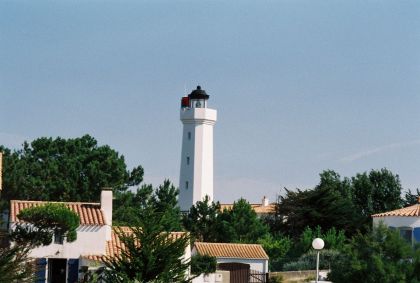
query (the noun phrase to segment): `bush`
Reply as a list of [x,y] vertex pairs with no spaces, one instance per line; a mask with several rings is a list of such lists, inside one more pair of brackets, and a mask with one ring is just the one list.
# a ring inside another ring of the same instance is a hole
[[270,283],[283,283],[284,281],[284,279],[282,275],[281,274],[277,274],[274,276],[270,277],[269,282]]
[[[316,269],[316,260],[317,252],[313,250],[304,254],[296,261],[287,263],[283,265],[283,270],[288,271],[311,270]],[[334,250],[320,250],[320,269],[330,269],[331,264],[339,257],[340,253]]]

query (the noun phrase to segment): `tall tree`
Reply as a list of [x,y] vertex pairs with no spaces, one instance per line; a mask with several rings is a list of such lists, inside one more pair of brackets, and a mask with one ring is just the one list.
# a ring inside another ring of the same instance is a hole
[[231,210],[224,210],[222,214],[219,215],[219,226],[222,231],[225,231],[225,241],[228,242],[255,243],[261,238],[268,232],[268,228],[258,216],[251,206],[245,199],[242,198],[235,202]]
[[121,252],[120,256],[108,259],[105,263],[107,267],[105,278],[107,282],[134,282],[144,283],[149,282],[186,282],[188,273],[189,264],[188,260],[184,256],[185,250],[189,243],[189,235],[186,233],[179,237],[173,237],[170,233],[163,230],[166,221],[162,213],[158,213],[150,206],[142,210],[142,216],[138,227],[132,227],[130,232],[117,230],[119,238],[125,247]]
[[373,214],[401,208],[403,202],[401,196],[402,188],[400,180],[398,175],[393,173],[384,167],[382,170],[372,170],[368,173],[357,174],[356,176],[352,178],[353,198],[353,202],[364,217],[365,217],[366,221],[370,221],[370,216]]
[[122,192],[118,192],[114,201],[114,205],[115,209],[113,215],[114,224],[121,225],[136,226],[141,219],[143,210],[147,207],[151,206],[156,212],[162,214],[162,223],[164,223],[164,231],[179,231],[182,229],[181,222],[181,215],[177,200],[179,191],[173,186],[169,180],[165,180],[158,188],[154,189],[152,185],[142,185],[135,193],[131,191]]
[[184,216],[183,221],[184,227],[190,232],[193,239],[198,241],[209,242],[215,242],[219,240],[220,236],[220,232],[218,228],[218,220],[217,218],[220,213],[220,204],[218,203],[211,202],[207,195],[204,200],[198,202],[191,207],[188,213]]
[[22,149],[12,151],[2,146],[0,148],[4,155],[3,189],[2,194],[3,207],[7,206],[6,202],[12,199],[67,201],[98,201],[102,187],[111,187],[122,192],[129,187],[137,185],[143,180],[143,168],[139,165],[132,170],[128,171],[123,157],[107,145],[99,146],[96,140],[88,134],[79,138],[70,139],[56,138],[38,138],[30,143],[25,142]]
[[275,217],[276,221],[272,224],[271,231],[281,232],[294,238],[298,238],[306,227],[314,228],[319,225],[325,231],[335,227],[336,229],[343,230],[350,234],[355,232],[361,228],[360,217],[350,199],[346,198],[339,192],[327,186],[322,186],[311,190],[301,191],[303,190],[292,191],[286,190],[285,196],[280,196],[277,202],[275,212]]

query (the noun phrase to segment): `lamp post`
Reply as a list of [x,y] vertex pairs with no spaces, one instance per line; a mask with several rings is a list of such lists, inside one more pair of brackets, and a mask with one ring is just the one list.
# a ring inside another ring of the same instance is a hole
[[319,275],[319,253],[322,248],[323,250],[324,245],[324,241],[320,238],[315,238],[312,242],[312,246],[317,252],[316,269],[316,282],[318,283]]

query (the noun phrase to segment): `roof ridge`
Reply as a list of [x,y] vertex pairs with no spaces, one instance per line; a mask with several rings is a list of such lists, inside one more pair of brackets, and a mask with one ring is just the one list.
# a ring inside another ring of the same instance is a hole
[[15,202],[13,203],[19,202],[36,203],[60,203],[67,204],[65,203],[74,204],[86,204],[97,205],[101,205],[101,203],[97,202],[79,202],[73,201],[69,202],[53,201],[49,201],[31,200],[10,200],[10,202]]

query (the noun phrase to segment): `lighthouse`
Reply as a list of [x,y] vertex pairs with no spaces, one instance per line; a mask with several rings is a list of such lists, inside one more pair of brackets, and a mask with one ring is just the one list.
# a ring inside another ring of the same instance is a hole
[[217,119],[217,110],[208,108],[208,103],[209,95],[199,86],[187,96],[181,98],[181,102],[180,119],[183,124],[182,146],[180,172],[179,195],[179,204],[181,211],[188,211],[196,202],[204,199],[206,195],[213,201],[213,128]]

